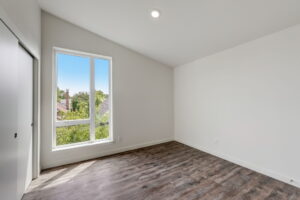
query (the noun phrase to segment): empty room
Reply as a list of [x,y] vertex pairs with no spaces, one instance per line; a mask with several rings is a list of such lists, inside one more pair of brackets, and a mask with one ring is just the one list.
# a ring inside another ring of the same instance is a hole
[[300,200],[300,0],[0,0],[0,200],[214,200]]

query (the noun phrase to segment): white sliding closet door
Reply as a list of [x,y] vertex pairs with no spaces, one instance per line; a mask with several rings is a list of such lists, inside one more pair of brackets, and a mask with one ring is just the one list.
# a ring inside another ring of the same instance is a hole
[[0,95],[0,164],[0,199],[7,200],[17,200],[17,171],[18,149],[17,137],[15,137],[18,130],[18,126],[17,122],[18,118],[17,111],[18,113],[18,83],[17,79],[18,73],[17,68],[18,44],[17,40],[0,20]]
[[32,123],[33,121],[33,58],[19,45],[18,52],[18,196],[20,200],[32,180],[32,159],[33,151],[32,153],[33,133]]
[[19,44],[18,40],[0,20],[0,200],[20,200],[28,187],[32,179],[32,160],[33,132],[32,128],[33,116],[33,59]]

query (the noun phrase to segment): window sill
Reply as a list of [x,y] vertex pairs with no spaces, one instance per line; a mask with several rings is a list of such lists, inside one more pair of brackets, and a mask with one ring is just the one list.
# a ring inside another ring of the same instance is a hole
[[115,143],[113,139],[104,139],[102,140],[101,140],[93,142],[88,141],[86,142],[72,144],[66,145],[57,146],[52,148],[52,152],[66,150],[78,148],[92,146],[103,144],[110,144]]

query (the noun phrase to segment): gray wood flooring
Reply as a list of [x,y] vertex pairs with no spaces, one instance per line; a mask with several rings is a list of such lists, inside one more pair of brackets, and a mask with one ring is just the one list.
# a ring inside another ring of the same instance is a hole
[[56,168],[44,171],[40,177],[33,181],[28,192],[23,198],[23,200],[182,200],[200,199],[211,200],[251,200],[249,199],[258,200],[264,199],[269,200],[293,200],[300,199],[300,189],[281,182],[224,160],[211,155],[176,142],[171,142],[162,144],[110,156],[88,161]]

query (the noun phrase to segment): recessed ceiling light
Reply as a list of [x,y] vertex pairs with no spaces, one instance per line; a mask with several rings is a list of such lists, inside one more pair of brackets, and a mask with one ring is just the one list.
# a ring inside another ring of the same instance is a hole
[[152,18],[157,19],[160,17],[160,11],[156,10],[152,10],[151,13]]

